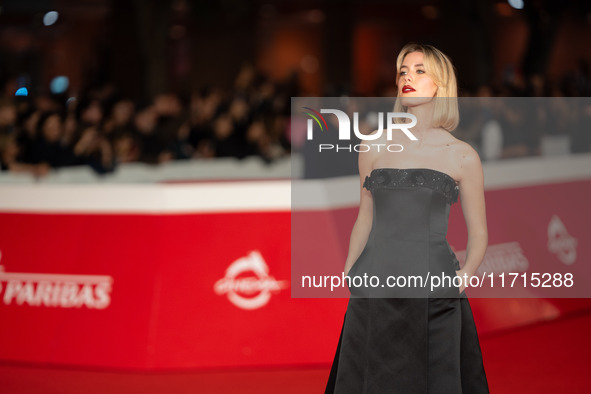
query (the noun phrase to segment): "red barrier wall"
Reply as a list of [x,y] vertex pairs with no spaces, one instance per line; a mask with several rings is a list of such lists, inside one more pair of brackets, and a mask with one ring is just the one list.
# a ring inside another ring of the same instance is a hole
[[[327,364],[332,361],[347,299],[312,299],[290,298],[294,285],[290,268],[290,203],[270,209],[233,207],[227,211],[183,208],[177,212],[166,202],[166,209],[142,208],[147,212],[109,212],[102,198],[95,203],[101,208],[91,209],[95,201],[89,195],[86,201],[77,191],[56,189],[49,193],[55,201],[72,199],[72,211],[14,208],[18,201],[0,201],[0,317],[0,360],[142,370],[195,368]],[[591,199],[591,180],[578,181],[486,191],[490,246],[517,242],[530,267],[548,270],[567,265],[574,270],[589,264],[591,251],[587,242],[591,211],[584,208]],[[480,334],[542,319],[553,318],[573,310],[591,306],[590,299],[470,299]],[[314,213],[314,230],[329,235],[322,240],[326,253],[321,255],[315,247],[297,253],[309,253],[310,259],[332,258],[337,266],[344,261],[348,237],[358,209],[354,206]],[[459,203],[452,209],[448,241],[459,251],[465,245],[466,233]],[[193,186],[158,185],[158,189],[142,189],[142,193],[193,193],[208,185]],[[273,182],[241,183],[253,196],[266,194]],[[512,247],[495,250],[511,262],[518,257]],[[576,257],[570,264],[563,261],[572,252],[573,240]],[[18,194],[2,193],[14,200]]]

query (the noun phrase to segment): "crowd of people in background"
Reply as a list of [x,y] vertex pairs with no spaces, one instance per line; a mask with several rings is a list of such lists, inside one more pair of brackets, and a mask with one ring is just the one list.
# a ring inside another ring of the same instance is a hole
[[0,103],[0,159],[2,170],[31,172],[37,176],[47,174],[50,169],[78,165],[89,165],[99,174],[112,173],[120,163],[138,162],[157,164],[175,160],[257,156],[268,162],[289,155],[291,147],[287,134],[290,109],[290,97],[297,94],[290,83],[278,83],[257,72],[252,67],[244,66],[239,73],[232,91],[227,91],[214,86],[203,88],[186,95],[165,92],[145,101],[137,101],[118,95],[116,87],[110,84],[91,89],[81,97],[39,95],[35,97],[12,96]]
[[[42,95],[21,97],[11,96],[0,101],[0,161],[2,170],[32,173],[42,177],[53,168],[86,164],[100,174],[112,172],[122,163],[139,162],[155,164],[176,160],[258,156],[267,162],[289,155],[291,151],[290,130],[290,97],[299,95],[296,78],[279,84],[250,66],[244,66],[238,74],[230,91],[214,86],[204,87],[187,95],[164,93],[143,102],[119,96],[116,87],[110,84],[91,89],[80,97]],[[535,126],[532,119],[551,127],[550,134],[568,134],[572,152],[585,152],[591,150],[591,133],[585,125],[591,118],[591,107],[583,103],[581,108],[573,108],[564,100],[557,100],[548,113],[542,106],[527,114],[517,111],[509,105],[501,106],[496,115],[503,133],[495,142],[503,144],[493,156],[484,146],[493,134],[483,134],[482,123],[495,114],[481,108],[477,111],[463,110],[463,119],[456,133],[457,137],[469,142],[484,154],[483,159],[541,155],[540,142],[544,129]],[[541,78],[526,91],[512,86],[494,90],[484,86],[472,93],[463,92],[463,96],[489,97],[519,95],[562,97],[566,96],[581,97],[590,95],[591,83],[588,73],[580,72],[572,78],[564,78],[562,85],[549,88]],[[569,123],[563,119],[577,120]]]

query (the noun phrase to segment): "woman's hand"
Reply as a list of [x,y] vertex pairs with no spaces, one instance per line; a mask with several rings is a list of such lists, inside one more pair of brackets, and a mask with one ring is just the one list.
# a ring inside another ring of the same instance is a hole
[[456,272],[456,273],[460,278],[461,279],[459,289],[459,294],[460,294],[464,291],[466,287],[465,285],[469,280],[471,276],[472,275],[469,275],[462,269],[454,271]]

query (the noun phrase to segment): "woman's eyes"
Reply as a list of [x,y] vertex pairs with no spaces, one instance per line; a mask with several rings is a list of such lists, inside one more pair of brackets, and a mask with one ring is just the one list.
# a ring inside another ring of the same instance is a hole
[[[426,72],[423,70],[419,70],[421,69],[415,71],[417,72],[415,73],[419,74],[423,74]],[[400,74],[402,76],[407,74],[407,72],[405,71],[401,71]]]

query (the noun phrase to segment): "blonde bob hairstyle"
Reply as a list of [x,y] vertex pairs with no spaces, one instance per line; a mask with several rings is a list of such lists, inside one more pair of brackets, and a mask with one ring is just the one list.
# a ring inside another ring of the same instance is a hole
[[[450,132],[456,129],[459,123],[459,114],[457,98],[457,82],[453,65],[448,57],[439,50],[432,46],[414,43],[409,43],[402,48],[397,58],[396,64],[397,68],[397,78],[400,74],[400,69],[407,54],[414,52],[421,52],[424,56],[423,62],[425,71],[437,86],[435,97],[440,99],[436,99],[433,117],[434,127],[440,127]],[[402,105],[399,98],[397,98],[394,107],[394,112],[407,112],[407,107]]]

